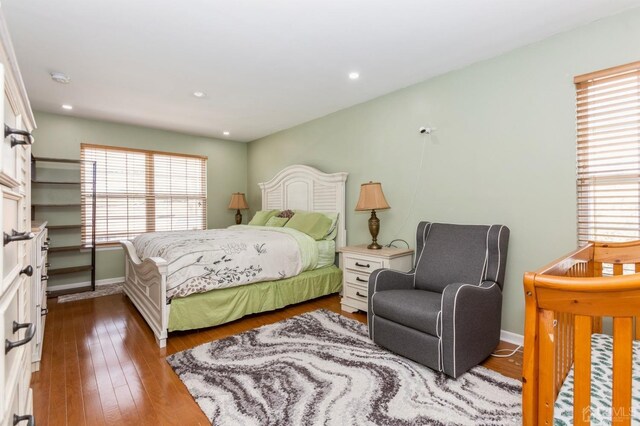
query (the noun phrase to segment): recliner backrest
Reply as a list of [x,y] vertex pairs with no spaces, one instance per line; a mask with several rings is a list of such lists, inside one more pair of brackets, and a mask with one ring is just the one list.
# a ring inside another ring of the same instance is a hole
[[418,225],[417,236],[415,274],[415,288],[423,290],[442,292],[447,285],[454,283],[464,283],[478,285],[484,280],[495,281],[502,288],[503,284],[509,235],[509,229],[502,225],[466,225],[422,222]]

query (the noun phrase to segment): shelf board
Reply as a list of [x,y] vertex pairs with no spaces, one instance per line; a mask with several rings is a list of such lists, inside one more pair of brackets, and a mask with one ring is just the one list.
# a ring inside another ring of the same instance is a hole
[[76,288],[64,290],[55,290],[55,285],[54,287],[53,285],[51,290],[47,290],[46,295],[47,293],[47,298],[55,298],[62,295],[78,293],[88,291],[92,291],[92,287],[90,286]]
[[82,205],[79,203],[64,204],[52,203],[45,204],[41,203],[35,204],[36,203],[32,204],[32,207],[78,207]]
[[33,180],[30,182],[37,184],[51,184],[70,185],[80,185],[81,183],[82,182],[68,181],[59,181],[39,180]]
[[52,276],[67,274],[89,271],[93,270],[93,265],[82,265],[78,266],[68,267],[63,268],[47,269],[47,275]]
[[83,226],[80,224],[71,224],[69,225],[49,225],[46,227],[50,230],[60,230],[75,229],[79,229]]
[[71,245],[73,246],[68,246],[50,247],[48,251],[50,253],[66,252],[83,250],[86,249],[91,249],[91,245]]
[[49,157],[33,157],[34,161],[49,162],[69,163],[76,164],[80,164],[82,160],[74,159],[57,158]]

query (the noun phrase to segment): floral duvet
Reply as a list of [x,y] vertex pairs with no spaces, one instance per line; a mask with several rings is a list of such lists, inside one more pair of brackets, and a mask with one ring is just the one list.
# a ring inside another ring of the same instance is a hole
[[167,299],[224,288],[264,281],[288,278],[307,270],[315,269],[318,259],[318,250],[314,240],[307,235],[293,229],[239,225],[224,229],[216,229],[192,231],[177,231],[148,233],[140,235],[132,241],[138,256],[143,260],[150,257],[160,257],[168,262],[167,283]]

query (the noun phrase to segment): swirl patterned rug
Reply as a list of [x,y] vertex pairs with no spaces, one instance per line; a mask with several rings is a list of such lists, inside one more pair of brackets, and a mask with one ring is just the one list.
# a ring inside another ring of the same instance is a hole
[[174,354],[166,358],[213,425],[435,425],[521,425],[521,383],[482,367],[477,367],[455,380],[385,350],[368,340],[366,325],[326,310],[318,310]]

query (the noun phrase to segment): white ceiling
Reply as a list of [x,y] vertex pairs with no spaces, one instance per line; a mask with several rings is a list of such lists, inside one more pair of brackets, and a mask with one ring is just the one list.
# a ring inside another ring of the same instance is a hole
[[[73,104],[74,109],[68,114],[223,138],[222,131],[231,131],[230,140],[250,141],[410,85],[426,79],[638,5],[638,0],[223,0],[1,0],[33,109],[61,113],[61,103]],[[63,71],[73,79],[68,86],[53,82],[48,75],[53,71]],[[352,82],[347,76],[350,71],[359,71],[361,78]],[[191,95],[195,90],[207,92],[207,97],[199,100]]]

